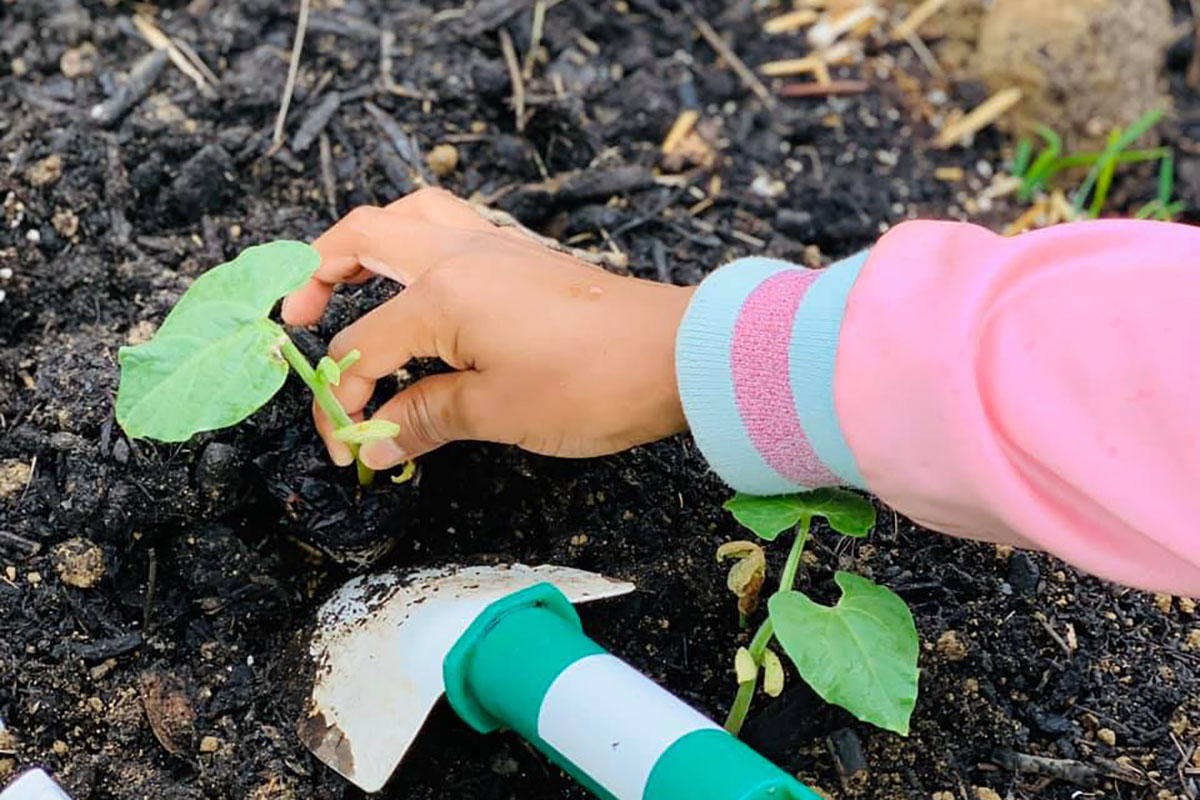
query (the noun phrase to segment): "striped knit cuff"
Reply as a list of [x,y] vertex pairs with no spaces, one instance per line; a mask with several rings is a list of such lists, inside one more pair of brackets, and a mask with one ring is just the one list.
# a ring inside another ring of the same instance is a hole
[[700,285],[682,321],[676,344],[676,369],[684,411],[700,450],[717,473],[736,490],[758,495],[773,495],[838,484],[862,487],[863,481],[842,432],[834,407],[833,380],[837,345],[846,299],[867,256],[866,252],[821,270],[807,270],[786,262],[761,258],[742,259],[714,272]]

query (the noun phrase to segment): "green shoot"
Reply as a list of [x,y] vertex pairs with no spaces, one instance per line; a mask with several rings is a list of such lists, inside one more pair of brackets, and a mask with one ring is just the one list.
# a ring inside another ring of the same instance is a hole
[[[759,671],[763,673],[763,691],[773,697],[783,690],[783,666],[768,645],[776,639],[804,679],[825,701],[842,706],[860,719],[906,735],[916,697],[918,641],[913,619],[903,601],[889,590],[856,575],[838,572],[834,579],[843,592],[840,602],[832,607],[818,605],[793,588],[814,517],[823,517],[836,532],[853,537],[865,537],[876,521],[874,507],[859,495],[839,489],[823,489],[802,494],[768,499],[738,494],[725,504],[739,522],[765,540],[771,541],[790,527],[795,533],[777,592],[768,599],[769,613],[746,648],[740,649],[735,660],[739,687],[724,727],[735,735],[740,732],[758,687]],[[749,552],[744,543],[731,543],[724,547]]]
[[1161,120],[1164,114],[1161,109],[1147,113],[1123,130],[1119,129],[1112,133],[1102,151],[1063,153],[1062,138],[1045,125],[1038,126],[1037,133],[1044,143],[1043,149],[1034,157],[1032,141],[1024,136],[1017,143],[1012,164],[1012,174],[1021,180],[1017,197],[1023,202],[1029,202],[1037,191],[1047,189],[1051,181],[1063,171],[1087,167],[1089,171],[1073,197],[1073,208],[1081,215],[1086,207],[1088,217],[1098,218],[1104,210],[1118,167],[1127,164],[1161,161],[1159,196],[1139,209],[1136,216],[1140,218],[1173,219],[1183,210],[1183,203],[1171,201],[1174,165],[1171,150],[1165,147],[1128,149]]

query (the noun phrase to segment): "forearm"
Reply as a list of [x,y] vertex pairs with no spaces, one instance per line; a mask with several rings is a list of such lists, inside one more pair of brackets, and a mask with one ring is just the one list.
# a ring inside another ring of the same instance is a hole
[[1200,593],[1200,544],[1188,525],[1200,506],[1193,489],[1200,474],[1200,427],[1189,410],[1200,387],[1200,372],[1191,353],[1199,327],[1191,320],[1200,295],[1200,274],[1189,263],[1200,250],[1200,232],[1188,227],[1133,223],[1074,224],[1010,240],[961,224],[908,223],[884,237],[865,260],[850,260],[815,274],[789,265],[742,262],[716,272],[701,288],[679,332],[677,363],[685,409],[700,446],[722,477],[741,490],[767,495],[837,482],[866,487],[905,514],[937,531],[1046,549],[1096,574],[1130,584],[1179,593]]

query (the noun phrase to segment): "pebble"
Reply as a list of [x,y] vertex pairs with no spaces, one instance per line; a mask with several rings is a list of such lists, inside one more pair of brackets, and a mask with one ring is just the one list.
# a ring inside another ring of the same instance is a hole
[[52,220],[52,225],[59,234],[68,239],[72,239],[78,231],[79,227],[79,220],[75,212],[68,208],[62,208],[55,211]]
[[74,588],[89,589],[95,586],[103,577],[106,571],[105,557],[102,550],[94,543],[84,538],[75,538],[60,544],[54,548],[52,557],[61,582]]
[[27,169],[25,175],[31,186],[39,188],[54,184],[61,178],[63,171],[63,162],[61,156],[55,153],[37,162]]
[[1101,728],[1096,733],[1097,739],[1106,745],[1110,746],[1115,746],[1117,741],[1115,732],[1113,730],[1106,728]]
[[98,58],[98,52],[95,46],[88,41],[76,47],[66,50],[62,55],[59,63],[62,74],[69,79],[94,75]]
[[968,649],[966,644],[955,630],[948,630],[939,637],[936,644],[936,649],[937,653],[948,661],[959,661],[966,657]]
[[60,757],[66,756],[69,751],[67,743],[61,740],[55,740],[52,745],[52,750],[54,754]]
[[5,567],[5,575],[7,579],[10,583],[15,581],[17,577],[17,573],[16,568],[10,565]]
[[1035,595],[1040,581],[1040,569],[1028,553],[1017,551],[1010,557],[1007,581],[1018,595],[1029,597]]
[[459,152],[453,144],[443,143],[434,147],[427,156],[427,164],[438,178],[444,178],[454,172],[459,162]]
[[974,790],[975,797],[979,800],[1003,800],[1003,798],[994,790],[988,787],[975,787]]
[[40,573],[36,571],[32,571],[26,574],[26,579],[29,584],[35,586],[40,585],[42,581],[42,577]]
[[220,746],[220,740],[213,736],[206,736],[201,739],[199,746],[199,752],[209,754],[217,752]]
[[1200,628],[1194,628],[1188,635],[1183,645],[1183,650],[1196,651],[1200,651]]

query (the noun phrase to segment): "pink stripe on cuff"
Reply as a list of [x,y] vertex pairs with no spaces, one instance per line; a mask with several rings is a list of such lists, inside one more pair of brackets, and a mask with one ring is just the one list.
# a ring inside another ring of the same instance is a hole
[[731,347],[731,363],[735,397],[747,434],[765,461],[785,479],[809,488],[836,485],[841,482],[816,455],[800,423],[790,382],[790,351],[794,317],[808,289],[821,272],[814,270],[789,270],[772,276],[757,287],[745,301],[735,327]]

